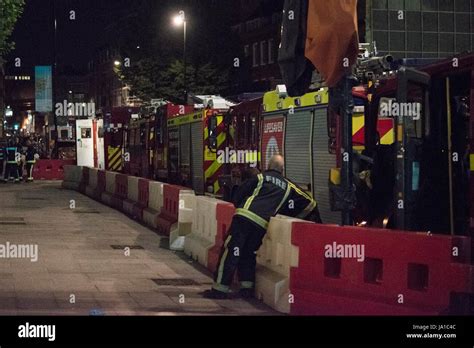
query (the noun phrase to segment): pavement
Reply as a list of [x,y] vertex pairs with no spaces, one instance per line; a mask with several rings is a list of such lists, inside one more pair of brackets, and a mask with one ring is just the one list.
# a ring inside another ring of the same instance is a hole
[[[0,315],[231,315],[279,315],[275,311],[255,299],[212,300],[204,299],[199,293],[211,287],[212,278],[209,272],[180,252],[171,251],[166,248],[167,240],[148,228],[130,219],[123,214],[74,191],[62,189],[59,182],[36,182],[16,184],[0,184],[0,252],[3,245],[3,258],[0,253]],[[20,245],[33,245],[28,258],[14,258],[11,250],[9,256],[5,248],[15,248]],[[34,263],[34,245],[38,245],[37,261]]]

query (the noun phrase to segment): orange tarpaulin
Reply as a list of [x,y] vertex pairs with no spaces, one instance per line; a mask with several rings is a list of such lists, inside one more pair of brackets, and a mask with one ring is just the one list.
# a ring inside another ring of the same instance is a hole
[[357,0],[309,0],[307,26],[307,35],[305,52],[305,56],[309,59],[324,78],[329,87],[334,87],[344,75],[350,72],[350,68],[356,61],[359,49],[357,17]]

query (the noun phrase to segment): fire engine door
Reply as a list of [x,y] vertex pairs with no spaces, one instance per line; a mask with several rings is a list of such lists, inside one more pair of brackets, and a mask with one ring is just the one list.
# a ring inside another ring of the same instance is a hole
[[76,141],[77,165],[80,166],[90,167],[94,167],[94,146],[93,121],[89,119],[87,120],[76,120]]

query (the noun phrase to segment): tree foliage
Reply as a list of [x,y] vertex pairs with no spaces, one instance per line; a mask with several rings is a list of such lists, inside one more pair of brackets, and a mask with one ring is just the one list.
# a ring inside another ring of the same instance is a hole
[[[125,67],[121,68],[118,72],[122,80],[131,87],[131,93],[143,100],[154,98],[164,98],[171,101],[177,102],[181,102],[185,91],[184,72],[183,62],[180,60],[164,60],[145,58],[132,65],[129,68]],[[193,63],[187,66],[186,71],[186,90],[190,93],[198,95],[217,94],[221,93],[228,85],[228,74],[225,70],[219,69],[210,63],[200,64]]]
[[14,47],[14,43],[8,40],[12,33],[15,25],[18,19],[23,12],[24,4],[24,0],[0,0],[0,59],[10,52]]

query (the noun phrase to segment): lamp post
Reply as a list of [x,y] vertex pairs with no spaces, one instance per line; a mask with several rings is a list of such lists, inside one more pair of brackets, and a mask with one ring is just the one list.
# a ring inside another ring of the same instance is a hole
[[186,45],[186,36],[187,22],[185,14],[183,10],[179,11],[178,15],[174,17],[173,21],[175,26],[179,26],[183,25],[183,32],[184,36],[183,41],[183,67],[184,93],[184,101],[186,105],[187,103],[187,99],[188,95],[187,88],[187,78]]

